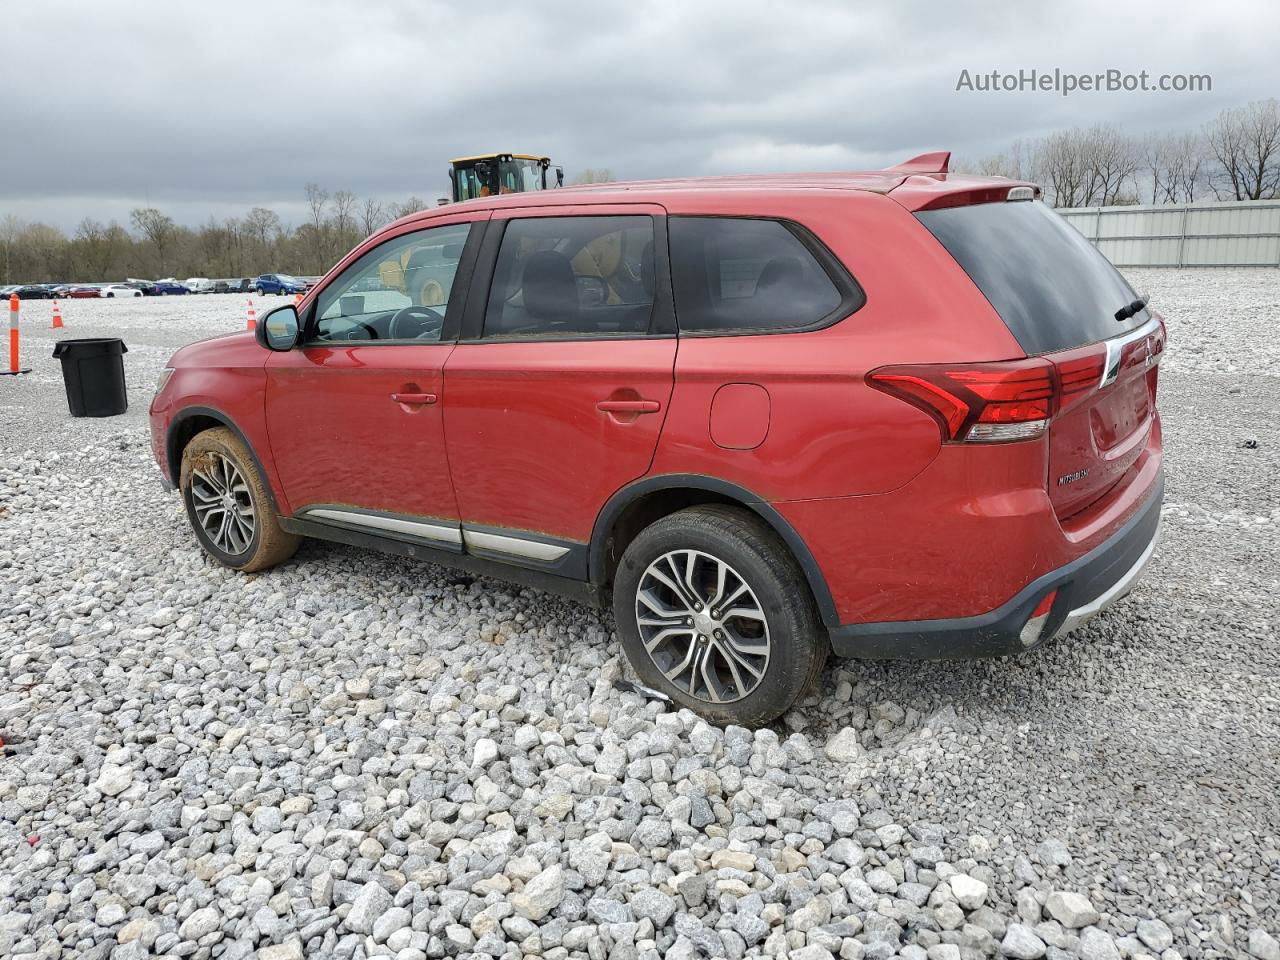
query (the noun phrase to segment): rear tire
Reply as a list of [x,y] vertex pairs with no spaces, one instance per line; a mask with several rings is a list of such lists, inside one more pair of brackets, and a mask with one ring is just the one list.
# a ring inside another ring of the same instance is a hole
[[[830,649],[802,570],[784,543],[762,520],[742,508],[705,505],[676,512],[646,527],[626,548],[615,576],[613,606],[622,647],[640,681],[715,722],[757,727],[774,720],[792,706],[819,677]],[[732,596],[723,608],[715,605]]]
[[183,451],[179,485],[190,523],[198,541],[208,555],[223,565],[244,572],[263,570],[290,559],[302,539],[281,529],[273,501],[249,451],[243,442],[228,428],[218,427],[197,434]]

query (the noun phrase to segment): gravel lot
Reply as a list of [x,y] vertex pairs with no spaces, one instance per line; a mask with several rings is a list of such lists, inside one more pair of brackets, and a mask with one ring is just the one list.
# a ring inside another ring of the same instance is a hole
[[1148,576],[1130,599],[1070,638],[1024,658],[986,662],[832,664],[817,694],[770,730],[718,729],[612,688],[620,669],[609,617],[547,595],[332,544],[306,543],[293,563],[257,577],[228,573],[202,558],[176,497],[162,493],[146,440],[146,406],[154,380],[175,346],[244,325],[244,296],[65,302],[66,336],[123,336],[133,408],[115,420],[71,420],[51,353],[50,304],[24,303],[27,378],[0,378],[0,831],[0,957],[502,957],[860,959],[1236,957],[1280,958],[1280,646],[1277,642],[1280,400],[1280,271],[1133,272],[1131,279],[1167,314],[1172,340],[1160,383],[1169,468],[1164,540]]

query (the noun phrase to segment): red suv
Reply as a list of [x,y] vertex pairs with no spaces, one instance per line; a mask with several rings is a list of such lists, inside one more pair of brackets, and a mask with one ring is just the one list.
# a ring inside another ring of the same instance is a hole
[[884,171],[612,184],[474,200],[413,215],[384,228],[347,255],[301,302],[266,313],[256,331],[193,344],[175,354],[151,408],[154,452],[167,484],[180,489],[199,544],[221,564],[251,572],[286,560],[304,535],[416,556],[612,604],[622,644],[641,681],[713,719],[758,725],[779,715],[817,676],[829,651],[845,657],[967,657],[1018,653],[1067,632],[1130,589],[1154,549],[1162,501],[1161,430],[1154,399],[1165,327],[1103,257],[1040,200],[1033,184],[946,174],[946,154],[933,154]]

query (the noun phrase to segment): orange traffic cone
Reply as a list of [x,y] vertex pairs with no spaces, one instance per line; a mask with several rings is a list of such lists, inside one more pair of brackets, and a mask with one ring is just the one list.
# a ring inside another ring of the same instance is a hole
[[247,315],[247,320],[246,329],[251,330],[256,329],[256,315],[252,300],[252,298],[248,298]]
[[300,305],[303,299],[303,294],[299,292],[295,296],[295,306]]
[[65,329],[60,310],[59,302],[56,298],[53,303],[53,311],[51,329]]

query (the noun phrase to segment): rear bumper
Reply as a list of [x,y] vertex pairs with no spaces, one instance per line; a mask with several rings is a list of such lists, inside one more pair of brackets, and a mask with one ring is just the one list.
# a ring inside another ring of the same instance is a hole
[[[1093,550],[1070,563],[1040,576],[999,608],[980,615],[950,619],[851,624],[833,628],[830,632],[834,653],[840,657],[890,659],[944,659],[999,656],[1022,652],[1076,628],[1131,591],[1152,556],[1158,537],[1163,496],[1163,476],[1159,477],[1149,498],[1119,531]],[[1022,635],[1027,623],[1045,597],[1057,590],[1052,606],[1037,629],[1029,629],[1025,642]]]

